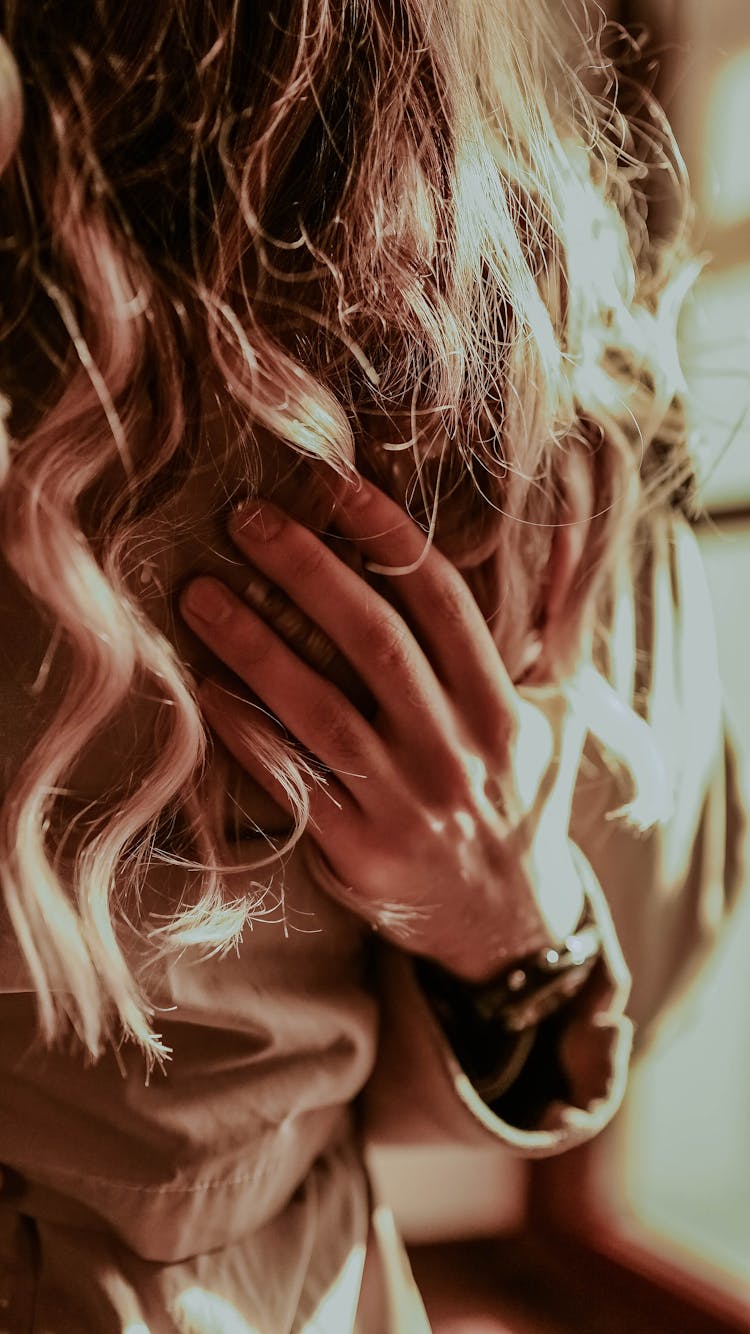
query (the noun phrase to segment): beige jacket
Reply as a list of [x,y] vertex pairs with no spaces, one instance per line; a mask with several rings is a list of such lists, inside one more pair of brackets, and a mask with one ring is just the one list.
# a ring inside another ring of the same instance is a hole
[[642,837],[606,816],[624,800],[617,780],[593,744],[586,747],[570,834],[593,868],[589,893],[606,940],[605,961],[567,1018],[557,1057],[566,1077],[570,1098],[542,1097],[545,1110],[532,1124],[503,1120],[474,1090],[423,995],[408,956],[380,948],[370,932],[318,889],[308,872],[303,849],[290,860],[275,912],[248,932],[237,956],[197,964],[184,957],[159,984],[162,1030],[174,1053],[165,1071],[146,1080],[141,1055],[128,1047],[90,1066],[73,1050],[42,1051],[35,1037],[34,998],[18,987],[18,969],[10,942],[4,960],[0,1056],[0,1328],[15,1334],[187,1334],[348,1334],[416,1334],[427,1322],[387,1214],[374,1212],[362,1160],[361,1132],[387,1140],[501,1142],[526,1155],[556,1152],[597,1132],[612,1116],[624,1094],[634,1018],[643,1031],[714,933],[738,882],[739,800],[725,757],[719,686],[706,591],[693,537],[685,526],[666,525],[653,566],[645,619],[651,670],[640,686],[675,786],[675,814],[668,824]]

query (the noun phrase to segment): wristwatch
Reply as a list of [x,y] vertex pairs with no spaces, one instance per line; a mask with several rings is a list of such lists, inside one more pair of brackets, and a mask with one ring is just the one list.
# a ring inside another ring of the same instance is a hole
[[561,943],[549,946],[506,965],[497,976],[479,985],[461,979],[429,960],[417,960],[418,975],[429,1000],[463,1066],[485,1102],[494,1103],[516,1081],[537,1042],[541,1024],[553,1017],[583,989],[604,949],[601,936],[588,902],[577,928]]

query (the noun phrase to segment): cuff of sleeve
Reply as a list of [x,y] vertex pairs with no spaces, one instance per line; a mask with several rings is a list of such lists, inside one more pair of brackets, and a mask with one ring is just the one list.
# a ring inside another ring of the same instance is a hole
[[[603,944],[602,956],[583,989],[552,1018],[541,1025],[532,1051],[507,1093],[490,1105],[485,1101],[462,1066],[457,1047],[453,1048],[418,980],[414,961],[392,950],[384,961],[384,1013],[381,1060],[369,1096],[370,1125],[376,1126],[372,1137],[388,1143],[414,1139],[475,1143],[500,1142],[524,1156],[549,1156],[594,1136],[610,1121],[624,1099],[634,1027],[623,1013],[631,982],[603,893],[586,859],[577,848],[589,907],[599,927]],[[401,1112],[397,1122],[392,1115],[396,1106]]]

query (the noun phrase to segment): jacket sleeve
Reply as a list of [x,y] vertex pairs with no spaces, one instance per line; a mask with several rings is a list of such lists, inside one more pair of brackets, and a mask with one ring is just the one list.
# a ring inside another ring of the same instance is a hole
[[622,800],[622,784],[614,773],[607,776],[605,760],[591,737],[585,750],[574,801],[571,831],[603,885],[633,983],[627,1011],[636,1024],[638,1046],[644,1043],[664,1006],[690,981],[706,954],[742,886],[747,826],[734,742],[724,713],[711,605],[697,542],[685,519],[673,518],[657,529],[637,612],[637,654],[633,680],[634,705],[650,724],[656,738],[672,800],[671,818],[640,834],[609,814]]
[[[644,833],[613,814],[628,802],[630,778],[590,735],[578,774],[569,838],[580,853],[588,902],[603,935],[603,959],[578,996],[539,1028],[539,1039],[516,1081],[498,1102],[487,1106],[461,1066],[460,1042],[450,1044],[420,983],[413,960],[393,948],[384,948],[381,961],[383,1016],[378,1060],[365,1096],[365,1126],[370,1138],[379,1143],[429,1142],[502,1143],[527,1156],[552,1154],[595,1135],[612,1118],[625,1093],[634,1029],[639,1041],[663,1006],[692,973],[713,937],[740,884],[744,819],[732,749],[725,731],[710,601],[695,538],[684,519],[666,514],[652,530],[653,546],[638,589],[611,636],[621,660],[612,666],[621,693],[651,725],[671,791],[672,815]],[[622,624],[634,627],[627,643]]]

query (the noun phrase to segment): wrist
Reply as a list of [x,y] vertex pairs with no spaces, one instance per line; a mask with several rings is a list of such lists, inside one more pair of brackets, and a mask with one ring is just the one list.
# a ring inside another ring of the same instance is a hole
[[547,947],[508,963],[488,982],[471,983],[426,960],[418,961],[417,973],[435,1013],[474,1086],[489,1105],[498,1100],[517,1079],[540,1035],[548,1030],[548,1021],[554,1025],[568,1004],[581,994],[602,956],[603,940],[590,904],[586,901],[577,927],[557,948]]
[[453,919],[437,938],[413,950],[465,983],[480,985],[490,981],[515,961],[545,950],[561,947],[582,921],[586,901],[583,877],[572,845],[566,837],[553,841],[536,838],[532,845],[512,858],[517,872],[491,888],[485,895],[479,912],[474,901],[463,921]]

